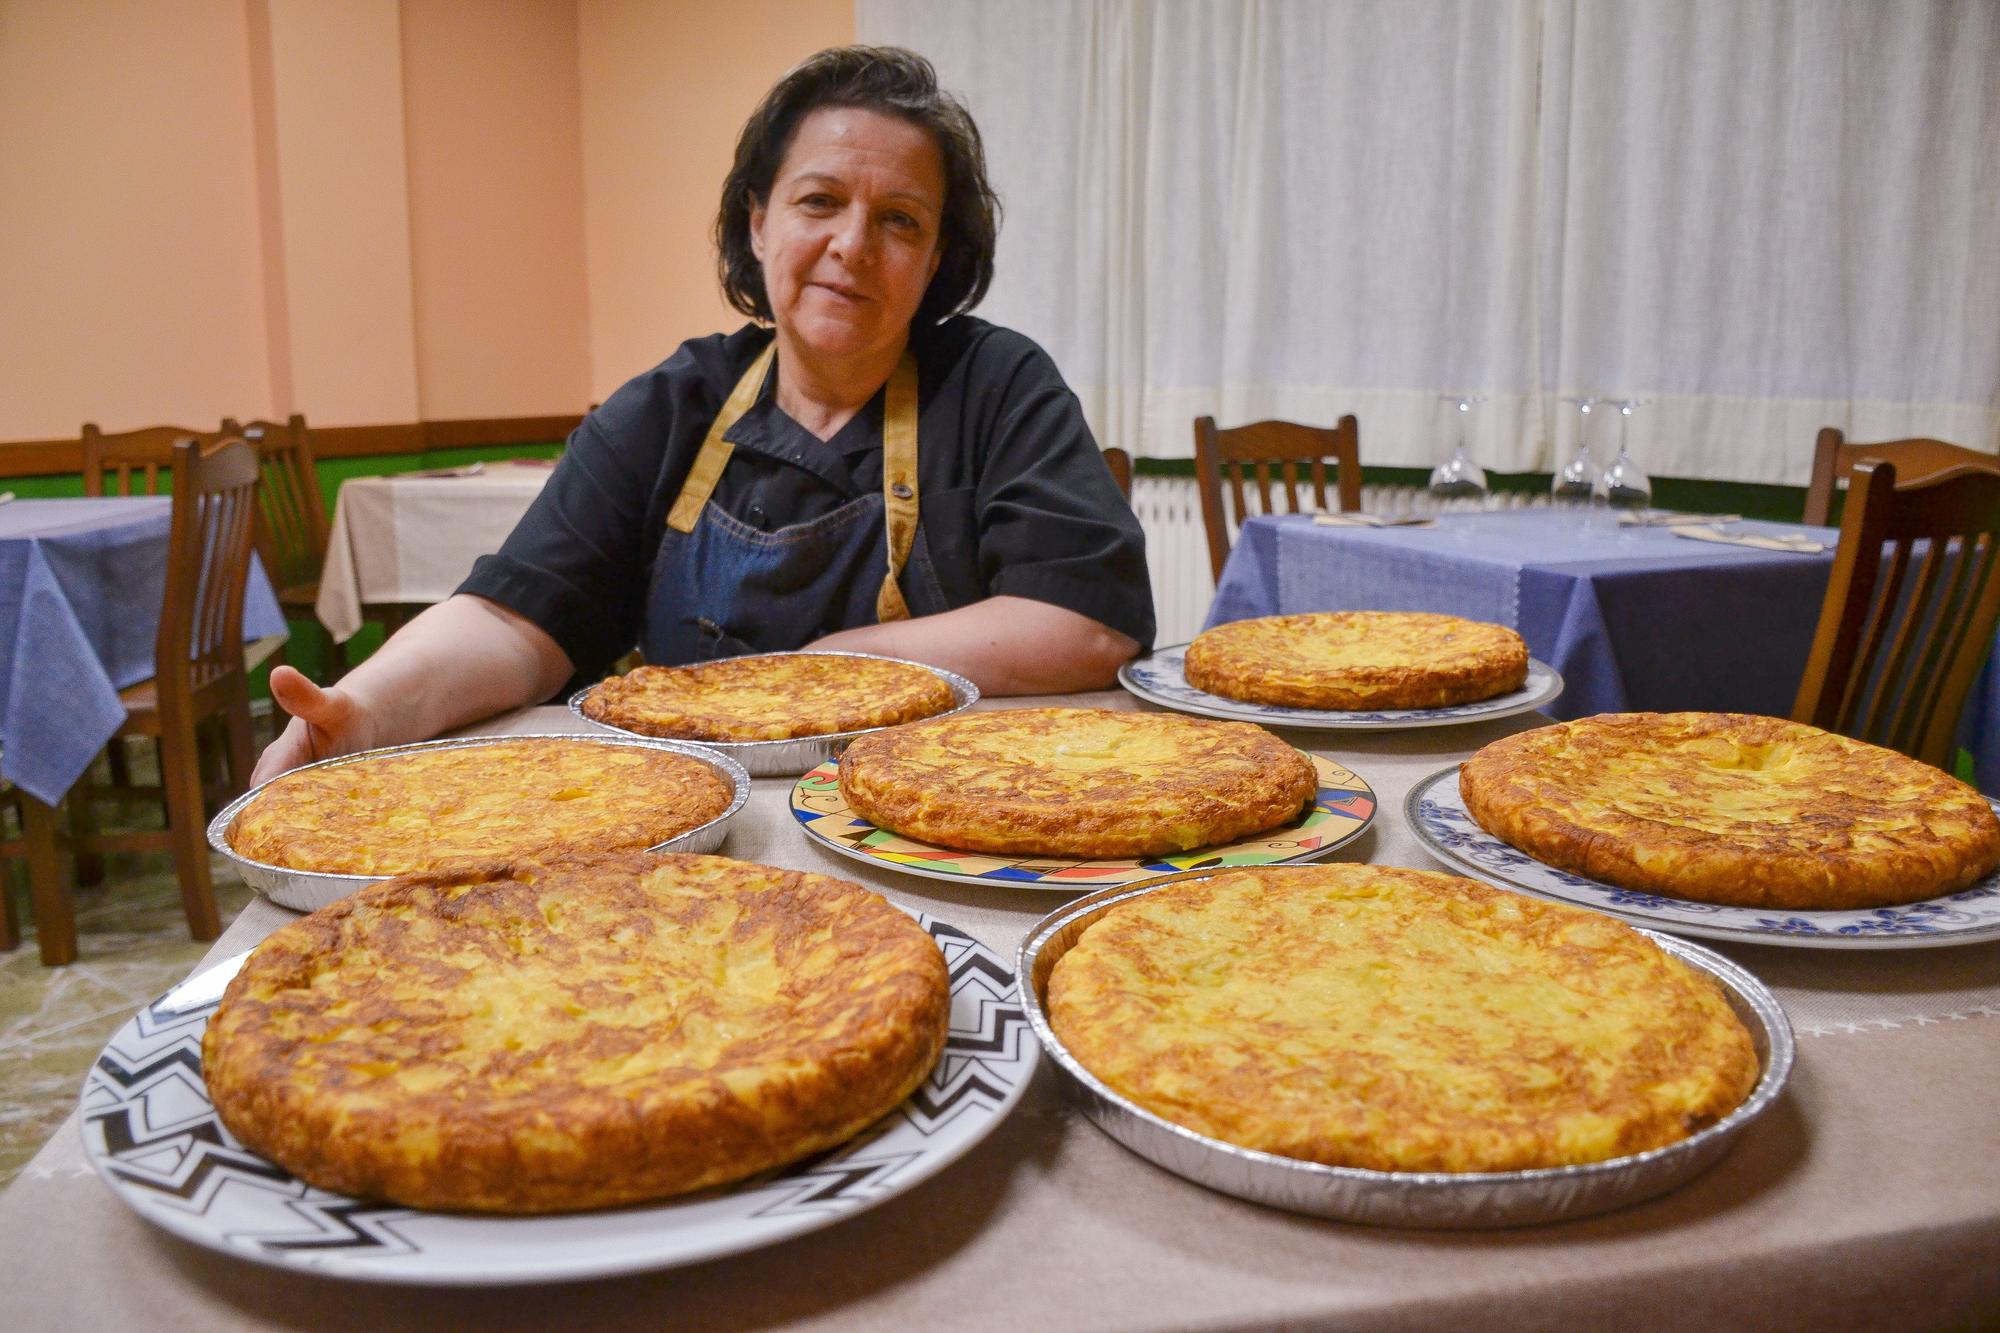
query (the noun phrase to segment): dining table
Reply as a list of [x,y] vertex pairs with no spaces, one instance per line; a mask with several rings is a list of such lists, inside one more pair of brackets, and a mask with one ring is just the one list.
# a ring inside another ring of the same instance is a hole
[[[1839,535],[1837,528],[1687,515],[1682,523],[1621,523],[1609,512],[1551,508],[1442,513],[1429,521],[1372,526],[1340,516],[1264,515],[1246,520],[1219,579],[1207,626],[1266,615],[1357,610],[1440,612],[1509,626],[1521,633],[1530,654],[1561,673],[1566,689],[1548,712],[1560,721],[1607,712],[1694,710],[1789,716],[1820,617]],[[2000,795],[2000,669],[1990,658],[1966,702],[1958,730],[1982,790]],[[1684,537],[1687,527],[1766,543],[1752,546]]]
[[[729,1329],[1171,1329],[1350,1326],[1420,1329],[1973,1326],[2000,1316],[2000,987],[2000,943],[1891,950],[1717,942],[1712,946],[1768,985],[1796,1033],[1796,1062],[1784,1092],[1713,1167],[1665,1195],[1593,1217],[1487,1231],[1357,1225],[1249,1202],[1191,1183],[1120,1146],[1064,1096],[1045,1057],[1009,1116],[940,1173],[831,1225],[736,1255],[596,1280],[438,1287],[332,1279],[311,1270],[310,1246],[347,1241],[308,1235],[284,1262],[262,1262],[180,1240],[131,1211],[92,1170],[78,1117],[64,1124],[0,1199],[0,1245],[14,1256],[3,1304],[10,1328]],[[1011,963],[1024,936],[1074,894],[1005,881],[922,878],[807,838],[791,808],[794,778],[756,778],[721,847],[725,856],[853,880],[953,926]],[[1375,793],[1375,817],[1335,860],[1437,869],[1400,812],[1411,788],[1494,740],[1548,719],[1526,713],[1449,727],[1277,733],[1355,772]],[[230,925],[202,967],[239,955],[296,915],[257,898]],[[563,708],[525,708],[469,730],[474,735],[591,729]],[[1126,709],[1144,706],[1122,691],[977,705],[1064,704]],[[188,1061],[163,1059],[119,1078],[186,1080]],[[188,1182],[190,1207],[223,1177]],[[144,1131],[172,1135],[173,1115]],[[176,1170],[165,1148],[155,1170]]]
[[[47,806],[58,803],[127,718],[118,691],[155,675],[155,641],[163,608],[171,496],[22,499],[0,506],[0,775]],[[245,642],[285,634],[286,626],[269,579],[253,554],[244,600],[243,627]]]
[[395,608],[393,614],[442,601],[456,590],[480,555],[496,551],[545,485],[553,465],[546,460],[514,460],[392,475],[350,478],[338,490],[315,612],[337,643],[351,638],[375,608]]

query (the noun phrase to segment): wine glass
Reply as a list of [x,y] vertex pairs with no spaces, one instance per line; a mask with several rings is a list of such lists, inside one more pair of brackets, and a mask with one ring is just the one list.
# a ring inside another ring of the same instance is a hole
[[1642,511],[1652,503],[1652,489],[1650,479],[1631,457],[1628,446],[1629,424],[1634,411],[1647,403],[1646,399],[1611,400],[1607,405],[1616,409],[1619,429],[1617,456],[1598,478],[1593,488],[1593,500],[1619,510]]
[[1432,470],[1428,486],[1429,494],[1443,506],[1477,508],[1488,494],[1487,472],[1468,457],[1466,445],[1472,406],[1483,398],[1474,396],[1449,394],[1440,396],[1440,401],[1451,404],[1456,448],[1451,457]]
[[1575,455],[1553,475],[1551,485],[1552,501],[1557,507],[1566,510],[1588,509],[1601,471],[1595,463],[1590,450],[1592,423],[1603,414],[1596,409],[1609,405],[1594,397],[1580,396],[1564,399],[1578,407],[1581,418]]

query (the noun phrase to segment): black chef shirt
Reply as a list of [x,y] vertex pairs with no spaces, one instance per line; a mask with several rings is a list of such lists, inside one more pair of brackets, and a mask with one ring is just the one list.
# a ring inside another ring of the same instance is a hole
[[[1047,355],[1026,336],[961,315],[910,336],[919,371],[919,496],[921,528],[947,602],[954,609],[996,594],[1049,602],[1092,618],[1150,647],[1155,625],[1141,529],[1108,472],[1076,400]],[[482,557],[459,589],[503,605],[549,633],[585,679],[594,679],[641,639],[649,573],[671,509],[714,418],[743,372],[772,339],[772,331],[753,326],[684,343],[667,361],[627,383],[579,425],[546,486],[497,554]],[[726,434],[735,449],[710,499],[737,520],[766,531],[809,521],[882,488],[882,391],[830,440],[821,441],[780,410],[772,397],[775,369],[756,402]],[[799,646],[847,625],[827,623],[830,613],[788,628]]]

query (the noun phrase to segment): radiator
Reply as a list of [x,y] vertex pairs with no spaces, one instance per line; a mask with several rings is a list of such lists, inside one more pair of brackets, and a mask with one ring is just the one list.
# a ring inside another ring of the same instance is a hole
[[[1213,596],[1214,585],[1197,483],[1193,478],[1144,476],[1134,478],[1132,504],[1144,530],[1158,626],[1156,643],[1163,646],[1185,643],[1203,628]],[[1437,513],[1442,505],[1420,486],[1363,486],[1361,507],[1370,513]],[[1478,505],[1483,509],[1540,508],[1551,503],[1547,495],[1504,491],[1488,497]],[[1311,510],[1311,495],[1303,494],[1300,499]]]

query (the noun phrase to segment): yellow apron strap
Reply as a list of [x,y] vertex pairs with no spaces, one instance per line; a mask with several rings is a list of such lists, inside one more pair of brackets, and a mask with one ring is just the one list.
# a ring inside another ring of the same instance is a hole
[[915,359],[906,350],[887,384],[883,433],[883,477],[887,547],[887,573],[877,598],[877,620],[883,623],[908,619],[910,613],[897,581],[913,547],[919,519],[918,469],[918,377]]
[[725,434],[754,403],[760,391],[776,349],[775,339],[743,374],[710,427],[684,484],[669,513],[666,526],[684,534],[690,533],[709,499],[733,451],[733,444],[724,438]]

